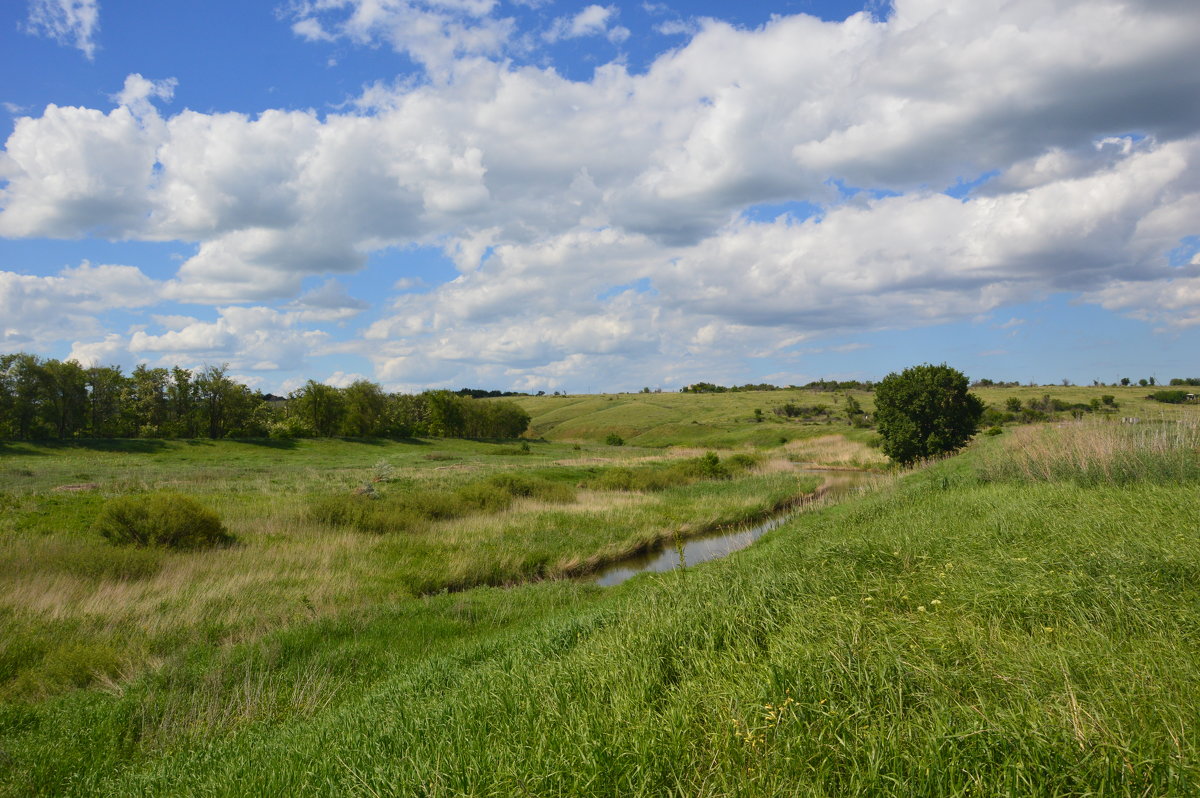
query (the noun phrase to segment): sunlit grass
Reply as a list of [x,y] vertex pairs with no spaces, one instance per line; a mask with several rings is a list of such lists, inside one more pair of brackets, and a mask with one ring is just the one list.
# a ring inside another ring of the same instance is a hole
[[[1143,423],[1008,430],[964,454],[909,472],[880,474],[871,492],[801,514],[738,555],[681,571],[641,576],[610,590],[559,578],[673,537],[754,518],[811,487],[796,471],[804,462],[855,463],[874,452],[860,431],[846,444],[817,426],[735,476],[616,491],[586,486],[606,468],[669,469],[708,450],[533,442],[527,455],[483,443],[379,444],[305,442],[293,449],[178,446],[144,454],[23,448],[0,457],[0,674],[0,794],[65,795],[1057,795],[1194,795],[1200,792],[1200,671],[1192,644],[1200,627],[1200,496],[1195,489],[1195,427]],[[568,485],[571,501],[516,495],[504,506],[382,534],[312,521],[307,509],[314,496],[347,494],[373,479],[384,457],[395,467],[378,492],[461,491],[506,470]],[[92,535],[87,523],[109,495],[166,487],[193,495],[216,510],[242,543],[206,553],[115,548]],[[773,425],[745,420],[718,434],[761,434]],[[61,494],[52,488],[87,480],[96,490]]]
[[1002,448],[983,460],[981,473],[989,479],[1017,479],[1029,481],[1070,481],[1082,483],[1110,483],[1121,484],[1138,481],[1178,482],[1200,479],[1200,423],[1193,419],[1177,420],[1158,419],[1135,424],[1094,422],[1078,422],[1018,429],[1005,439]]
[[[801,516],[736,556],[685,571],[643,576],[608,591],[561,581],[433,596],[343,618],[313,619],[188,666],[167,667],[115,694],[81,691],[41,710],[5,744],[30,792],[49,794],[236,795],[240,794],[613,795],[1194,795],[1200,783],[1200,666],[1190,646],[1200,615],[1200,495],[1185,486],[1141,480],[1122,485],[1052,481],[983,483],[973,479],[973,454],[910,474],[870,495]],[[562,508],[531,503],[509,512],[554,513]],[[83,738],[64,733],[86,721],[93,731]],[[637,497],[631,507],[652,507],[657,495]]]

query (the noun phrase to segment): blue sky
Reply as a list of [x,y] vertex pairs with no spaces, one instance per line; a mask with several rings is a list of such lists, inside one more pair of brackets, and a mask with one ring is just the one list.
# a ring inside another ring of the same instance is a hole
[[1200,6],[1168,1],[938,0],[847,2],[569,4],[547,0],[308,0],[259,4],[190,0],[145,5],[86,0],[29,0],[0,6],[0,348],[97,364],[221,364],[262,390],[287,391],[310,377],[339,385],[363,376],[400,391],[447,385],[546,391],[673,389],[694,381],[801,383],[827,377],[873,379],[918,362],[947,362],[976,377],[1039,383],[1196,375],[1200,306]]

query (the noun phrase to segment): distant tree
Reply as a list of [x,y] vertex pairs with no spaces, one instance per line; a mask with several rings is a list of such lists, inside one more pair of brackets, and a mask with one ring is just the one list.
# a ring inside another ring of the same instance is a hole
[[345,403],[341,392],[335,387],[309,380],[304,386],[293,393],[290,398],[290,407],[300,418],[309,431],[317,437],[331,437],[338,432],[345,414]]
[[1130,386],[1131,382],[1130,378],[1126,377],[1120,378],[1120,386]]
[[387,434],[387,396],[379,385],[365,380],[357,380],[341,391],[344,408],[344,412],[341,422],[341,434],[352,437],[379,437]]
[[[126,413],[129,415],[132,435],[146,437],[158,437],[168,431],[168,405],[167,392],[170,381],[169,372],[164,368],[148,368],[144,365],[138,365],[127,380],[125,395]],[[187,371],[187,378],[190,387],[191,374]],[[169,431],[179,433],[175,428]]]
[[202,424],[211,439],[223,438],[232,433],[236,434],[245,428],[252,417],[255,407],[261,403],[261,396],[257,397],[244,385],[236,382],[227,376],[228,363],[221,366],[206,366],[195,379],[195,392]]
[[962,373],[944,364],[937,366],[926,364],[909,368],[898,374],[892,373],[876,385],[876,425],[883,440],[882,451],[895,461],[904,464],[959,449],[975,434],[985,404],[968,390],[968,380]]
[[62,361],[52,359],[44,362],[41,367],[43,407],[46,422],[58,439],[72,437],[84,427],[87,414],[87,398],[86,375],[78,363],[72,360]]
[[463,410],[466,400],[448,391],[440,390],[427,392],[425,396],[428,404],[428,434],[440,437],[462,437],[466,427],[466,421]]
[[194,374],[188,369],[177,366],[172,369],[170,383],[167,389],[167,402],[171,433],[177,437],[193,438],[198,436],[200,427],[200,412],[198,390]]
[[846,404],[845,409],[848,420],[853,426],[865,426],[864,418],[865,414],[858,400],[852,394],[846,394]]
[[119,366],[92,367],[85,370],[85,381],[88,397],[88,434],[93,437],[115,437],[125,433],[125,422],[123,410],[123,399],[129,381],[122,374]]

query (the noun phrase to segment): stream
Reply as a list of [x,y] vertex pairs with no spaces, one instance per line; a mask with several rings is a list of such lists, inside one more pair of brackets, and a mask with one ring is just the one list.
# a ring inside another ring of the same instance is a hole
[[803,469],[797,473],[823,476],[824,481],[811,498],[779,514],[753,525],[715,530],[711,533],[682,540],[682,546],[663,544],[656,548],[608,565],[592,574],[589,579],[600,586],[611,586],[619,584],[643,572],[663,572],[720,558],[747,547],[768,532],[815,505],[835,502],[867,485],[880,475],[869,472],[847,470]]

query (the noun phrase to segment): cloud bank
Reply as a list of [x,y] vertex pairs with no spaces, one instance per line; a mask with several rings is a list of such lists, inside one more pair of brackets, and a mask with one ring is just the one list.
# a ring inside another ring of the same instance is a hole
[[[254,370],[296,362],[330,341],[310,324],[348,319],[365,309],[337,285],[301,296],[304,281],[354,273],[375,253],[413,246],[442,248],[460,276],[425,293],[398,292],[358,336],[337,346],[373,360],[378,378],[400,386],[465,381],[550,386],[621,374],[656,385],[751,357],[773,357],[818,335],[849,329],[886,329],[951,321],[1061,291],[1169,327],[1200,319],[1197,266],[1169,255],[1200,228],[1200,6],[1173,1],[898,0],[886,20],[862,13],[836,23],[802,15],[779,17],[752,31],[705,19],[688,41],[637,73],[614,61],[583,82],[505,58],[521,38],[496,3],[321,0],[295,5],[290,23],[300,38],[392,46],[426,66],[426,80],[368,87],[352,112],[164,113],[155,106],[187,88],[131,75],[110,110],[54,106],[19,120],[0,157],[0,235],[192,241],[196,250],[158,290],[165,299],[221,306],[220,319],[130,336],[131,352],[230,356]],[[546,40],[602,35],[621,41],[615,8],[595,4],[543,31]],[[0,294],[19,315],[33,300]],[[249,334],[258,323],[277,346]]]

